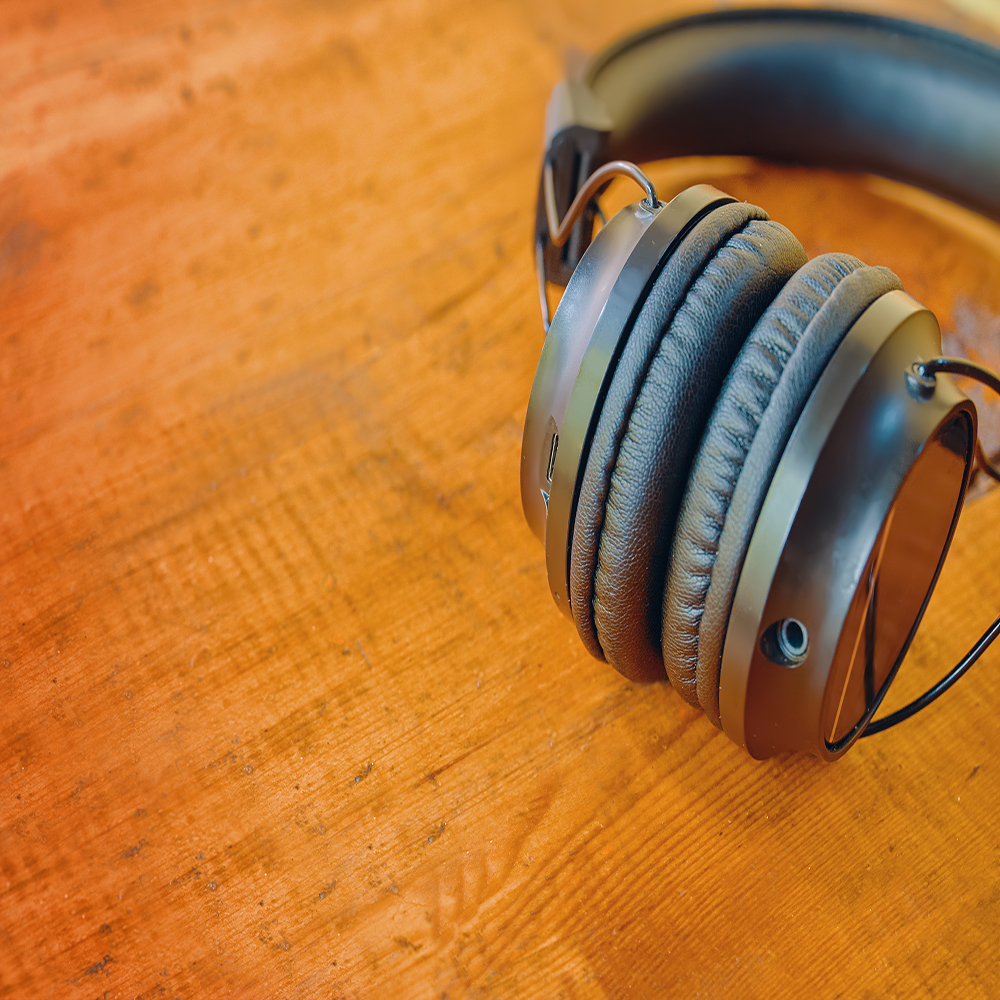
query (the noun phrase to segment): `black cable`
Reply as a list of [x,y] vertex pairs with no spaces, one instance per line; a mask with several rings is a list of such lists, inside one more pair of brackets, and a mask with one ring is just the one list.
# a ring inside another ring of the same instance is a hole
[[957,681],[979,658],[992,643],[1000,632],[1000,617],[998,617],[957,665],[940,681],[917,699],[889,715],[870,723],[861,736],[865,737],[885,730],[903,721],[929,705]]
[[[980,657],[1000,633],[1000,617],[998,617],[955,667],[941,680],[921,696],[898,710],[870,723],[862,734],[862,738],[881,732],[907,719],[928,706],[956,682]],[[918,362],[913,365],[913,371],[919,379],[933,381],[938,373],[954,374],[978,381],[1000,394],[1000,376],[989,369],[964,359],[942,357],[926,362]],[[981,445],[977,440],[976,457],[983,471],[993,479],[1000,481],[1000,471],[986,455]]]
[[[965,359],[942,357],[926,362],[918,362],[912,367],[919,377],[933,380],[938,372],[959,375],[981,383],[1000,395],[1000,377],[990,369]],[[984,473],[996,481],[1000,482],[1000,470],[986,454],[980,442],[976,442],[976,455],[979,465]]]

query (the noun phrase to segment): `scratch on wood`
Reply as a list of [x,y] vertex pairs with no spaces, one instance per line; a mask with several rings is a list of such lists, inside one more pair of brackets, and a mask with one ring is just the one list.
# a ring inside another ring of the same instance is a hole
[[101,960],[86,969],[84,975],[93,975],[105,969],[106,965],[114,961],[110,955],[105,955]]
[[367,656],[360,642],[360,640],[356,640],[356,643],[369,669],[373,669],[372,665]]
[[143,849],[146,845],[146,839],[141,839],[138,844],[132,846],[123,851],[120,856],[123,859],[128,859],[140,855]]

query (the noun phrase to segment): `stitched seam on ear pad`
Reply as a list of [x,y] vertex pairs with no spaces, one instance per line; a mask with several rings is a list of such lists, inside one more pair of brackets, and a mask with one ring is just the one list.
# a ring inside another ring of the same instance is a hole
[[714,210],[699,221],[671,253],[634,318],[597,423],[589,449],[580,488],[571,545],[570,604],[579,635],[589,652],[598,659],[606,659],[594,622],[593,599],[598,547],[615,458],[639,391],[659,344],[690,288],[720,247],[733,235],[742,231],[752,219],[767,220],[767,214],[755,206],[729,203]]
[[755,327],[727,379],[705,431],[680,511],[663,602],[663,656],[668,673],[681,695],[701,708],[719,726],[718,679],[723,641],[739,575],[766,490],[795,423],[826,363],[857,317],[880,295],[900,286],[897,277],[883,268],[870,268],[848,255],[832,254],[811,260],[788,284]]
[[599,514],[600,526],[591,587],[594,631],[608,660],[625,675],[637,679],[663,678],[660,638],[662,589],[674,520],[697,443],[726,372],[754,322],[806,257],[799,244],[783,226],[746,215],[762,214],[745,206],[731,206],[744,212],[744,219],[728,237],[721,233],[700,255],[701,265],[687,270],[688,277],[678,305],[665,309],[659,281],[652,289],[625,350],[637,335],[652,340],[656,350],[644,352],[642,368],[620,366],[614,377],[627,402],[617,424],[619,442]]
[[[852,258],[810,261],[796,274],[768,310],[765,316],[751,333],[726,380],[700,446],[679,515],[664,600],[663,659],[672,684],[689,703],[699,705],[696,680],[698,634],[719,542],[736,483],[767,405],[784,368],[806,327],[840,281],[862,264]],[[734,380],[739,378],[743,393],[734,390]]]

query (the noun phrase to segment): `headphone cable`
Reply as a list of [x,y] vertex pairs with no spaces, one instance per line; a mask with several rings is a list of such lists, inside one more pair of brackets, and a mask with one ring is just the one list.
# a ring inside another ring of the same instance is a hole
[[[1000,617],[998,617],[953,669],[933,687],[912,702],[882,718],[871,722],[860,735],[861,738],[876,734],[900,723],[928,706],[956,682],[980,657],[1000,633]],[[964,359],[942,357],[926,362],[918,362],[913,365],[913,375],[923,387],[932,387],[938,372],[967,377],[983,384],[1000,394],[1000,377],[989,369]],[[976,445],[976,458],[983,471],[993,479],[1000,481],[1000,471],[987,456],[978,439]],[[890,675],[895,674],[897,663]]]

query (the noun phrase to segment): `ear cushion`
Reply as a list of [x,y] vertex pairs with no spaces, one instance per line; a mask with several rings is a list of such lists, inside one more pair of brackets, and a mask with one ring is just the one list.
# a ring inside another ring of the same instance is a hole
[[676,249],[653,284],[629,334],[600,413],[581,483],[571,549],[571,605],[580,636],[591,651],[608,659],[622,674],[639,681],[664,677],[660,643],[662,591],[675,517],[697,445],[725,375],[751,328],[790,276],[806,261],[803,249],[787,229],[768,220],[761,210],[743,203],[722,206],[700,221]]
[[723,644],[738,580],[764,498],[797,418],[834,351],[860,314],[885,292],[902,287],[897,277],[886,268],[873,268],[846,254],[828,254],[809,261],[788,283],[754,328],[725,382],[702,439],[679,514],[662,607],[663,658],[670,681],[686,700],[703,708],[715,724],[720,727],[718,686]]

